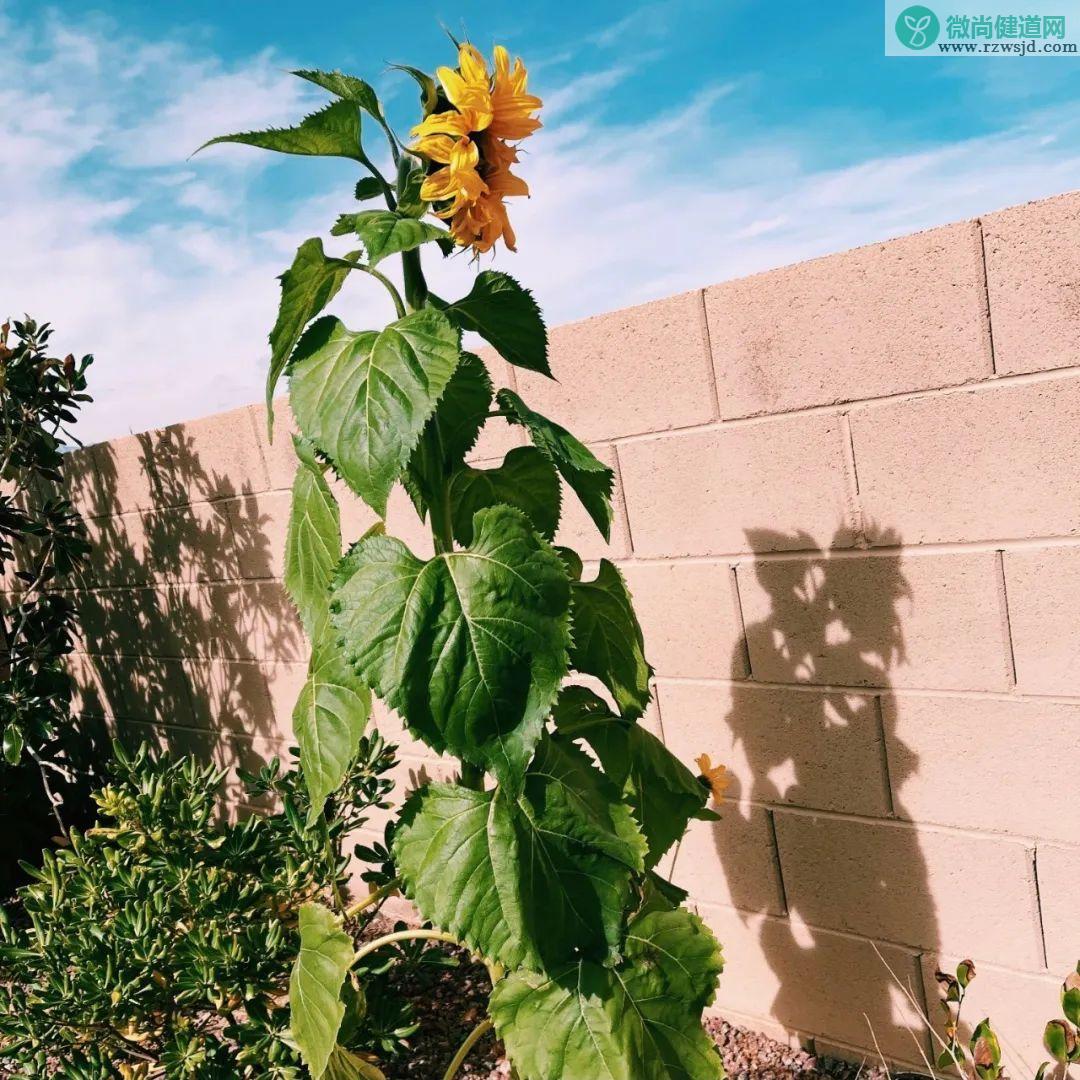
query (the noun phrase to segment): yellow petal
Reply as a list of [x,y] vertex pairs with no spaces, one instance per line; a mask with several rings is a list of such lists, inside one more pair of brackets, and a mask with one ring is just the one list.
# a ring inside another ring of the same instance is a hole
[[486,61],[480,53],[473,45],[466,43],[459,47],[459,66],[461,75],[465,82],[474,85],[483,84],[486,89],[489,79],[489,75]]

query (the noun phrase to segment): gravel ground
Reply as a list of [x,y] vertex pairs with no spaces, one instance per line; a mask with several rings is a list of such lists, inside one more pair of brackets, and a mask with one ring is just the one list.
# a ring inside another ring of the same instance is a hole
[[[409,1058],[381,1065],[388,1080],[440,1079],[454,1054],[470,1030],[484,1018],[489,983],[485,967],[470,962],[466,953],[459,953],[459,968],[420,968],[399,981],[397,989],[415,1003],[421,1028],[411,1039]],[[705,1024],[718,1045],[729,1080],[887,1080],[884,1069],[819,1057],[712,1017]],[[500,1043],[490,1033],[478,1043],[458,1075],[476,1080],[505,1080],[511,1073]],[[569,1077],[565,1080],[589,1080],[582,1077]]]

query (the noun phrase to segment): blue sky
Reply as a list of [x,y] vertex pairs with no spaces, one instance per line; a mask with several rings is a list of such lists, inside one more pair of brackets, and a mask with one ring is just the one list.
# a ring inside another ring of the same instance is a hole
[[[346,162],[286,160],[228,146],[188,160],[193,147],[214,134],[291,121],[319,102],[319,93],[285,73],[293,66],[340,67],[373,80],[402,132],[415,120],[415,88],[385,65],[399,60],[430,69],[454,59],[442,25],[488,49],[494,40],[525,56],[544,103],[545,129],[530,141],[521,170],[534,196],[512,212],[522,250],[494,261],[532,286],[554,322],[560,322],[1080,187],[1080,58],[901,59],[883,56],[882,6],[874,0],[845,0],[827,5],[736,0],[675,0],[638,6],[581,0],[575,4],[351,3],[323,0],[305,22],[304,5],[242,0],[149,4],[142,0],[47,5],[0,0],[0,236],[0,308],[52,319],[62,348],[95,352],[94,404],[80,430],[91,440],[187,418],[258,399],[279,274],[302,239],[325,232],[337,213],[350,208],[354,170]],[[358,284],[339,299],[337,311],[356,328],[387,318],[382,297]],[[467,288],[470,269],[461,258],[431,271],[444,293]]]

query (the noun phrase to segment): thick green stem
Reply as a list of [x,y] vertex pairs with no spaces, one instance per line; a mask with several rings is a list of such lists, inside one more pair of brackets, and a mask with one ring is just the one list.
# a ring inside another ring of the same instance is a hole
[[493,1028],[493,1023],[489,1017],[475,1027],[466,1038],[455,1055],[444,1075],[443,1080],[454,1080],[459,1070],[476,1043]]
[[361,948],[354,956],[353,964],[358,963],[369,955],[388,945],[403,941],[414,940],[427,940],[444,942],[460,946],[459,940],[447,933],[435,930],[416,929],[396,932],[376,939]]
[[422,270],[419,249],[413,249],[402,254],[404,275],[405,299],[410,310],[421,310],[426,304],[428,293],[428,289]]
[[460,782],[461,786],[469,788],[473,790],[480,791],[484,791],[484,785],[485,773],[482,767],[465,762],[461,762],[461,771]]
[[369,907],[380,902],[401,886],[401,878],[397,877],[348,908],[345,912],[345,919],[353,919]]

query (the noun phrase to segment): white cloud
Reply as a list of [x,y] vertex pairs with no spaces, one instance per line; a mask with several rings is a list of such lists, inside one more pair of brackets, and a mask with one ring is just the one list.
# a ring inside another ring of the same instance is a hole
[[[96,398],[79,430],[91,440],[204,414],[259,399],[280,274],[300,239],[321,233],[350,196],[347,167],[303,162],[307,194],[283,204],[267,198],[264,171],[274,158],[229,147],[186,160],[191,148],[213,133],[285,122],[307,110],[305,85],[283,75],[284,58],[263,54],[229,66],[200,49],[170,42],[118,41],[114,26],[45,24],[34,42],[6,23],[7,63],[0,71],[0,230],[6,255],[0,263],[1,308],[54,321],[58,349],[97,354],[91,386]],[[1068,107],[992,135],[916,153],[879,156],[839,170],[810,170],[784,134],[755,130],[734,82],[710,87],[680,110],[623,128],[583,120],[572,104],[588,100],[622,77],[616,66],[592,79],[552,88],[565,113],[529,142],[521,167],[536,196],[512,210],[522,253],[500,255],[496,264],[532,285],[555,323],[948,221],[1078,186],[1080,113]],[[357,327],[391,317],[384,295],[363,278],[348,287],[336,306]],[[433,286],[445,296],[466,290],[473,271],[465,258],[432,268]],[[127,59],[120,76],[109,73],[117,51]],[[33,71],[19,64],[23,55],[35,55]]]

